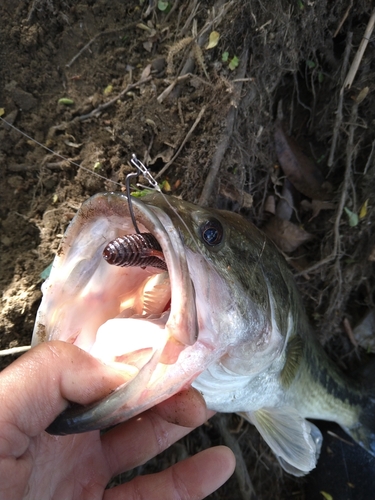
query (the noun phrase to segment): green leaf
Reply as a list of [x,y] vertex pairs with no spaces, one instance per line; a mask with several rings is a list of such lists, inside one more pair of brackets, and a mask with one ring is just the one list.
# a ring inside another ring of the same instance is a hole
[[74,104],[74,100],[67,98],[61,98],[58,100],[58,104],[65,105],[72,105]]
[[236,56],[234,56],[231,60],[228,67],[229,67],[229,69],[233,71],[234,69],[238,67],[239,63],[239,58]]
[[308,67],[308,68],[312,69],[315,68],[316,65],[314,61],[308,60],[307,59],[306,63]]
[[344,209],[346,213],[348,216],[349,221],[349,225],[350,227],[354,227],[358,225],[359,219],[358,215],[346,207]]
[[49,276],[51,272],[53,264],[52,262],[51,264],[42,271],[39,276],[42,280],[46,280]]
[[110,84],[103,90],[103,94],[106,96],[113,92],[113,86]]
[[144,190],[137,190],[131,193],[132,196],[138,198],[140,198],[149,194],[151,194],[155,191],[147,189],[142,189]]
[[227,51],[223,53],[222,56],[222,62],[227,62],[229,58],[229,51],[228,53]]
[[164,0],[158,0],[158,9],[163,12],[167,10],[169,6],[169,2]]
[[165,180],[160,183],[162,184],[159,184],[159,186],[162,190],[166,192],[170,192],[171,191],[171,187],[169,182],[167,181],[169,180]]
[[320,491],[320,492],[325,500],[333,500],[332,494],[331,496],[329,493],[328,493],[324,491]]

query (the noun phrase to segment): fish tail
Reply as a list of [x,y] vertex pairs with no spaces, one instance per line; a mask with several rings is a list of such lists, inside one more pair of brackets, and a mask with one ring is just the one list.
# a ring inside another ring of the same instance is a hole
[[350,428],[345,429],[351,437],[371,454],[375,457],[375,398],[369,397],[366,404],[361,410],[359,414],[358,423],[354,426]]
[[358,417],[358,424],[346,429],[353,439],[357,442],[370,453],[375,457],[375,371],[375,358],[371,358],[353,374],[358,387],[362,388],[363,399],[361,402]]

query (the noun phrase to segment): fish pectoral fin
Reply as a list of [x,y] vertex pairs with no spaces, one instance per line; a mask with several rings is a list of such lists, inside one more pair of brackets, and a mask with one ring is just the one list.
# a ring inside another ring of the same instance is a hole
[[283,468],[288,472],[296,476],[302,476],[306,474],[314,468],[320,453],[322,438],[321,433],[317,427],[300,416],[300,414],[293,407],[283,407],[279,408],[265,408],[252,412],[241,413],[241,415],[254,425],[275,454]]

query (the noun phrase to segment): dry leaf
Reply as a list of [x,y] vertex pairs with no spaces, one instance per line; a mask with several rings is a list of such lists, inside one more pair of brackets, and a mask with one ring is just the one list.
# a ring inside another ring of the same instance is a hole
[[147,41],[143,43],[143,45],[144,49],[148,52],[151,52],[153,47],[153,43],[151,41]]
[[273,240],[280,250],[287,253],[292,252],[302,244],[314,238],[314,236],[304,230],[291,222],[277,217],[276,216],[269,220],[263,230],[269,238]]
[[207,49],[211,49],[217,46],[220,36],[220,35],[217,31],[213,31],[210,33],[209,40],[208,44],[206,48]]
[[353,335],[356,341],[361,347],[370,352],[375,352],[375,311],[374,309],[369,312],[353,330]]
[[312,210],[312,215],[308,222],[312,220],[317,216],[318,216],[321,210],[334,210],[336,207],[334,203],[326,201],[318,200],[312,200],[311,202],[305,199],[301,201],[301,207],[306,211]]
[[65,140],[64,143],[69,146],[75,148],[79,148],[84,144],[82,143],[75,143],[71,141],[67,140]]
[[148,162],[146,163],[149,164],[153,165],[157,162],[160,158],[163,162],[163,163],[167,163],[171,160],[175,153],[175,149],[169,146],[167,148],[157,153],[154,157],[150,157]]
[[305,155],[294,140],[286,135],[280,122],[277,122],[275,129],[275,148],[281,166],[285,174],[299,192],[310,198],[314,199],[325,200],[330,199],[331,187],[324,179],[319,169],[312,160]]
[[359,217],[359,219],[361,219],[365,218],[367,214],[368,202],[369,200],[367,199],[362,206],[360,210]]
[[162,184],[162,188],[164,192],[169,192],[171,191],[171,187],[169,182],[167,181],[169,180],[164,180]]
[[220,185],[220,194],[234,202],[237,202],[241,208],[250,209],[253,205],[253,196],[243,190],[237,188],[231,184],[225,185]]
[[369,87],[364,87],[359,93],[355,100],[357,104],[360,104],[367,96],[369,91]]
[[269,195],[266,199],[265,203],[264,208],[265,211],[274,215],[275,215],[276,209],[275,197],[273,195]]
[[289,180],[285,179],[283,184],[282,195],[277,204],[276,214],[280,219],[290,220],[293,214],[294,208],[293,192],[292,191],[293,187]]

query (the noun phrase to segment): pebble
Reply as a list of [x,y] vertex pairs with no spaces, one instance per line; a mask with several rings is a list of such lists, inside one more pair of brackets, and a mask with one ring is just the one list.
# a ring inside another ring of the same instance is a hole
[[12,98],[15,102],[22,110],[27,111],[28,111],[37,105],[37,99],[30,93],[23,90],[19,88],[15,88],[12,92]]

